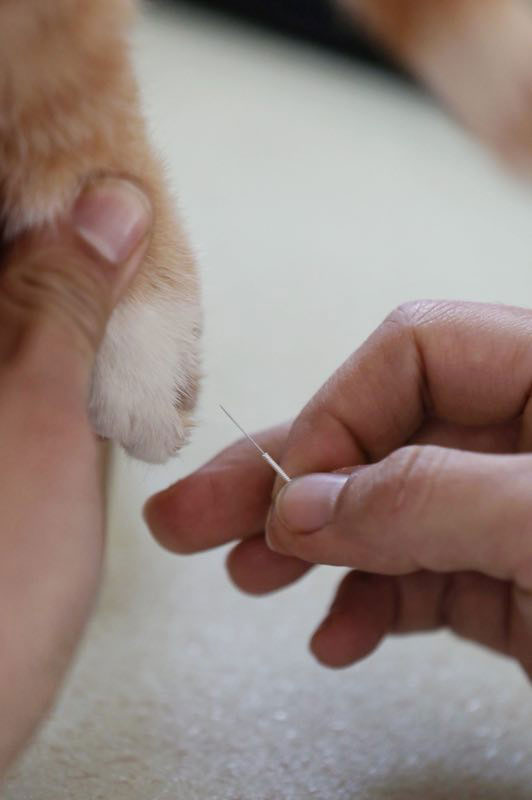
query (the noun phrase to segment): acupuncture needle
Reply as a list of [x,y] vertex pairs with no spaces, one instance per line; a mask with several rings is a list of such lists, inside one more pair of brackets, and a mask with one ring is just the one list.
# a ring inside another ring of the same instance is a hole
[[258,451],[261,456],[276,473],[287,483],[288,483],[292,480],[279,465],[268,453],[264,451],[251,435],[247,433],[228,411],[220,404],[220,408],[233,423]]

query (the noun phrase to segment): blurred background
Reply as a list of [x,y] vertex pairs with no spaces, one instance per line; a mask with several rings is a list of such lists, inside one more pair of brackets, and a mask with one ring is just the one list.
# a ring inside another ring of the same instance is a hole
[[320,384],[398,303],[422,297],[444,297],[529,305],[532,288],[532,195],[529,185],[508,173],[425,92],[397,72],[386,57],[318,1],[255,3],[211,2],[150,3],[137,29],[135,55],[153,135],[163,153],[201,263],[206,317],[204,386],[196,435],[179,459],[164,467],[146,467],[116,453],[111,492],[111,533],[105,580],[99,607],[58,707],[5,787],[5,800],[164,800],[360,800],[529,799],[532,778],[531,689],[516,666],[443,634],[391,640],[366,661],[344,672],[329,672],[314,663],[306,645],[326,606],[342,571],[320,568],[282,594],[258,600],[238,594],[225,577],[222,551],[182,559],[163,552],[151,540],[139,516],[147,495],[182,477],[235,438],[233,429],[217,408],[221,401],[251,431],[295,415]]
[[182,7],[201,8],[212,11],[245,25],[266,28],[276,34],[324,47],[330,50],[350,55],[357,59],[370,63],[376,67],[392,70],[398,73],[403,72],[400,63],[394,59],[368,35],[363,28],[339,10],[336,4],[327,0],[176,0]]

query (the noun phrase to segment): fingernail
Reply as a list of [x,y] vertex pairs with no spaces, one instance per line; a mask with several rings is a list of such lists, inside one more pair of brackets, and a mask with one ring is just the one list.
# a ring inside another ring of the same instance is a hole
[[126,262],[146,236],[151,225],[152,211],[148,198],[132,183],[126,180],[115,178],[105,178],[90,184],[80,195],[74,207],[72,215],[72,223],[79,237],[102,258],[115,265]]
[[278,495],[275,506],[276,513],[279,519],[284,526],[294,531],[309,532],[315,531],[325,526],[332,520],[337,499],[348,480],[347,476],[332,474],[317,474],[296,479],[287,485]]

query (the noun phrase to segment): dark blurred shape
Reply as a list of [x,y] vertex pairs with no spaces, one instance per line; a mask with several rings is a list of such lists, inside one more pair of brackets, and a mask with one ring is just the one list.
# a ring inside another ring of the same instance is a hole
[[382,50],[368,39],[366,35],[338,13],[335,6],[327,0],[173,0],[174,3],[196,7],[205,7],[265,26],[282,34],[297,37],[351,56],[379,68],[394,72],[404,78],[407,77],[403,70]]

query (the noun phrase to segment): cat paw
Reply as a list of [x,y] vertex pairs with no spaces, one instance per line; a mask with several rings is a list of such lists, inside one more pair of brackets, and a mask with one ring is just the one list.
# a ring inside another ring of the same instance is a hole
[[150,301],[127,299],[115,311],[111,320],[94,369],[89,405],[89,415],[93,429],[99,436],[118,442],[131,456],[152,463],[162,463],[177,453],[186,442],[193,424],[192,413],[197,387],[197,313],[193,305],[161,297]]

